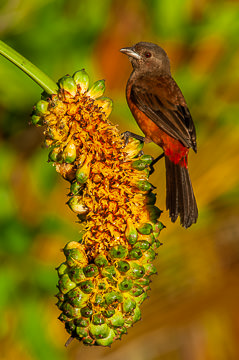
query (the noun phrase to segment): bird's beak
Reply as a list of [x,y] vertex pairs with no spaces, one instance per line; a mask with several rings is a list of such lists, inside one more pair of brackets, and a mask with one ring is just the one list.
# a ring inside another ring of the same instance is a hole
[[128,47],[120,49],[120,53],[121,52],[127,55],[128,56],[138,60],[142,58],[141,57],[132,47]]

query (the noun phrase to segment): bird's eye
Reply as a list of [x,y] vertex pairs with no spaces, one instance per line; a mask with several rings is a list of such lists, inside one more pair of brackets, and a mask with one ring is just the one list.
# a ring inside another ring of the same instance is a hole
[[151,57],[151,53],[149,52],[145,52],[144,55],[146,58],[150,58]]

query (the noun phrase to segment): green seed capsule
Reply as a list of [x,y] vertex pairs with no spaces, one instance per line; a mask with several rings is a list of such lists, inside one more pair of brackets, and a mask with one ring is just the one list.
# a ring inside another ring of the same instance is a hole
[[92,281],[90,280],[86,280],[82,282],[79,285],[80,288],[84,293],[88,294],[92,292],[94,288],[94,285]]
[[128,241],[130,245],[132,245],[136,243],[138,238],[138,234],[130,218],[128,218],[127,221],[127,225],[125,233],[126,238]]
[[144,266],[140,265],[135,262],[132,262],[130,267],[130,271],[129,271],[128,275],[130,275],[132,279],[137,279],[141,278],[145,275],[145,271]]
[[97,294],[95,295],[94,304],[95,306],[99,305],[103,305],[104,301],[103,296],[101,294]]
[[108,262],[105,256],[100,254],[99,255],[98,254],[94,260],[94,263],[99,267],[105,266],[109,263]]
[[73,306],[69,303],[64,303],[63,308],[63,310],[64,314],[70,318],[75,318],[80,316],[80,308],[77,308]]
[[123,307],[123,312],[127,313],[130,312],[135,309],[136,305],[136,303],[134,299],[128,294],[124,294]]
[[158,249],[162,244],[159,240],[155,239],[154,244],[153,242],[152,249],[154,250]]
[[86,277],[94,277],[98,275],[99,273],[98,267],[97,266],[93,264],[90,264],[86,266],[83,269],[83,271]]
[[75,307],[79,307],[79,308],[86,305],[87,300],[88,302],[89,296],[89,295],[85,293],[78,287],[76,287],[67,293],[67,297],[69,301],[69,303],[73,305]]
[[109,251],[109,256],[113,259],[121,259],[126,257],[128,250],[127,252],[127,248],[125,248],[125,247],[121,245],[119,245],[112,247]]
[[108,117],[112,111],[113,106],[113,102],[110,98],[104,97],[98,98],[100,99],[95,100],[95,105],[99,105],[97,106],[100,107],[102,112]]
[[141,312],[139,307],[137,305],[135,309],[134,308],[134,313],[132,318],[132,322],[134,323],[140,320],[141,318]]
[[128,291],[132,289],[133,285],[133,281],[129,278],[125,278],[122,282],[120,282],[118,286],[120,291]]
[[93,312],[94,311],[90,308],[88,307],[85,307],[81,308],[81,314],[83,317],[90,318],[92,316]]
[[148,264],[144,264],[145,272],[147,276],[154,275],[152,274],[157,274],[157,269],[153,264],[147,263]]
[[130,266],[128,262],[126,261],[118,261],[117,264],[117,269],[122,273],[123,273],[127,272],[130,268]]
[[48,160],[54,162],[56,162],[60,160],[59,155],[60,153],[60,149],[56,147],[57,148],[52,149],[49,153],[48,156]]
[[82,342],[83,340],[83,344],[87,345],[91,345],[94,341],[90,336],[86,336],[88,337],[83,338]]
[[134,282],[137,284],[143,287],[147,286],[149,285],[151,281],[149,277],[145,277],[141,278]]
[[139,160],[135,160],[134,163],[133,161],[131,166],[135,169],[140,171],[144,170],[147,166],[147,165],[148,164],[143,161]]
[[95,325],[100,325],[105,323],[105,321],[102,314],[94,314],[92,318],[92,323]]
[[71,289],[75,288],[76,284],[75,283],[70,280],[72,279],[70,279],[68,274],[63,274],[65,275],[62,275],[58,283],[59,289],[63,294],[65,294],[71,290]]
[[87,163],[85,164],[76,171],[76,181],[80,184],[84,184],[87,180],[89,176],[90,172],[90,168],[89,163]]
[[122,303],[123,299],[123,297],[121,293],[115,291],[111,291],[113,292],[110,292],[106,294],[105,295],[106,304],[109,305],[120,303]]
[[144,289],[139,285],[138,284],[134,284],[134,286],[132,288],[129,293],[131,293],[129,294],[135,297],[137,297],[144,293]]
[[140,160],[144,162],[148,165],[150,165],[151,164],[153,160],[152,156],[148,155],[142,155],[140,158]]
[[105,290],[106,288],[106,284],[103,282],[98,284],[98,289],[101,290]]
[[74,142],[72,141],[70,141],[65,148],[62,154],[62,158],[64,162],[69,163],[71,163],[75,161],[76,157],[76,146]]
[[78,213],[76,214],[82,215],[87,214],[89,210],[87,206],[86,207],[82,201],[82,197],[80,196],[73,196],[68,200],[67,204],[73,212]]
[[102,96],[103,96],[105,89],[105,81],[103,80],[100,80],[96,81],[87,93],[87,97],[88,96],[94,99],[98,98]]
[[86,255],[84,251],[84,246],[80,244],[77,242],[72,241],[68,243],[67,243],[63,250],[64,254],[66,257],[67,264],[71,267],[78,265],[80,265],[85,266],[88,262]]
[[144,254],[144,261],[147,261],[148,263],[151,262],[155,259],[156,255],[155,251],[151,248],[147,250]]
[[137,231],[141,234],[145,235],[149,235],[152,231],[152,225],[148,223],[146,223],[142,224],[139,228],[138,226]]
[[60,321],[65,323],[66,322],[70,321],[71,319],[68,317],[63,313],[62,312],[58,318]]
[[140,295],[136,297],[135,298],[135,299],[137,306],[140,306],[145,300],[148,296],[146,292],[145,292]]
[[[86,338],[88,334],[88,331],[81,327],[76,327],[76,332],[80,339],[81,338]],[[91,342],[93,342],[93,339],[91,339]]]
[[157,207],[153,205],[149,205],[146,207],[149,214],[150,221],[154,222],[154,224],[161,215],[162,211]]
[[75,326],[80,327],[84,327],[84,328],[89,326],[90,322],[91,321],[87,318],[79,318],[74,321]]
[[116,273],[115,267],[113,266],[106,266],[102,268],[101,273],[103,277],[107,277],[108,279],[113,280],[114,278],[114,276],[115,278],[117,274]]
[[70,194],[75,195],[79,194],[81,187],[81,185],[77,182],[76,181],[72,183],[70,189]]
[[97,339],[101,339],[106,338],[109,334],[110,329],[106,323],[105,323],[101,325],[95,325],[91,323],[89,329],[91,336],[92,336]]
[[57,268],[56,269],[59,277],[63,275],[67,272],[68,268],[67,264],[65,262],[63,263]]
[[64,293],[63,295],[60,291],[59,293],[55,295],[59,301],[63,302],[64,300]]
[[104,311],[103,314],[106,318],[110,318],[111,317],[115,314],[115,310],[113,309],[108,309]]
[[150,248],[150,244],[149,242],[145,240],[140,240],[142,241],[138,241],[134,246],[134,248],[138,248],[139,249],[143,251],[141,252],[143,252],[149,249]]
[[89,84],[89,76],[85,70],[86,69],[81,69],[83,70],[76,71],[73,76],[73,78],[75,82],[79,87],[80,85],[80,91],[82,94],[84,93],[88,90]]
[[120,311],[116,311],[114,315],[110,318],[109,322],[112,326],[117,327],[123,326],[124,324],[124,319],[123,315]]
[[142,256],[143,255],[141,250],[136,248],[133,248],[129,253],[129,258],[135,260],[140,259]]
[[148,194],[147,195],[145,200],[145,204],[148,205],[154,205],[156,201],[156,194],[151,192]]
[[34,114],[34,115],[31,116],[31,121],[33,125],[37,125],[40,126],[42,125],[42,121],[41,117]]
[[85,276],[82,269],[78,267],[74,267],[70,269],[69,274],[70,277],[73,282],[78,283],[85,279]]
[[102,346],[110,346],[113,342],[115,338],[116,335],[113,329],[110,329],[107,337],[98,339],[96,340],[96,344]]
[[36,115],[41,116],[43,116],[47,114],[48,112],[48,107],[49,103],[47,101],[41,100],[37,102],[35,106],[35,111]]
[[142,191],[149,191],[153,189],[152,184],[145,180],[140,180],[136,185],[137,188]]
[[77,91],[77,86],[74,80],[71,76],[67,75],[63,77],[58,81],[60,88],[64,90],[70,94],[74,97],[76,95]]
[[74,325],[74,321],[70,321],[65,324],[65,329],[66,329],[68,333],[72,334],[72,333],[76,328],[75,323]]

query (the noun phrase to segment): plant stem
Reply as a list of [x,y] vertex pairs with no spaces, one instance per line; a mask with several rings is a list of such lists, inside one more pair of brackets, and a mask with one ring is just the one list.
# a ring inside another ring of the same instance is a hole
[[52,94],[56,94],[58,90],[56,83],[51,79],[44,73],[28,60],[16,51],[2,41],[0,39],[0,54],[2,55],[13,63],[18,67],[37,83],[45,92],[51,95]]

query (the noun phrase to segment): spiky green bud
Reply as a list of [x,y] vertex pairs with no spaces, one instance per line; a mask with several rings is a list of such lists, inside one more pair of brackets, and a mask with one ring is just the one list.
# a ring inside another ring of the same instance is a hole
[[103,96],[105,89],[105,80],[99,80],[97,81],[96,81],[87,93],[87,96],[92,97],[90,98],[96,99],[102,96]]
[[85,69],[81,69],[83,70],[76,71],[73,76],[74,82],[75,80],[76,85],[80,86],[80,91],[83,95],[88,89],[89,85],[89,76]]

